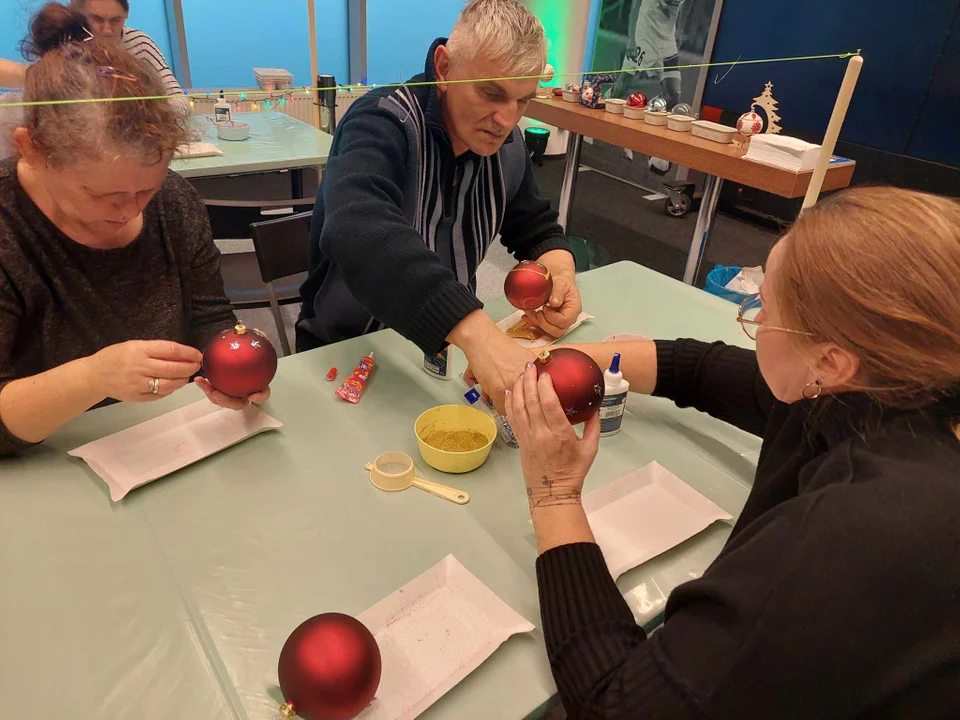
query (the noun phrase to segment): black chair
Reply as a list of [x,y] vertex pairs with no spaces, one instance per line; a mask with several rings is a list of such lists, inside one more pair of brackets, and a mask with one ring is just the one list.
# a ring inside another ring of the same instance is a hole
[[[210,219],[214,238],[221,250],[221,270],[226,294],[232,305],[239,309],[271,308],[284,354],[291,354],[279,306],[299,302],[299,287],[307,276],[309,247],[309,219],[312,215],[313,199],[268,201],[238,201],[204,200]],[[242,249],[231,251],[223,249],[226,242],[239,242]],[[252,244],[252,251],[243,248],[243,243]],[[270,228],[259,231],[254,229],[261,225]],[[281,214],[277,219],[266,219]],[[297,262],[291,263],[292,258],[298,258]],[[279,271],[289,267],[290,271]],[[288,225],[284,223],[296,219]]]
[[[310,235],[313,212],[309,211],[286,217],[254,223],[250,226],[261,277],[266,289],[270,306],[285,356],[291,353],[280,306],[300,301],[299,288],[306,276],[309,265]],[[293,278],[296,282],[292,293],[285,286],[277,287],[275,282]]]

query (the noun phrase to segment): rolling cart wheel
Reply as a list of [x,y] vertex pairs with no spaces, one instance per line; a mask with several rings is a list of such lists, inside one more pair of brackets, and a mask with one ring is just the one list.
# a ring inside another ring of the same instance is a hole
[[668,215],[678,218],[684,217],[690,211],[690,199],[685,195],[681,195],[678,200],[678,203],[669,198],[665,202],[665,209]]

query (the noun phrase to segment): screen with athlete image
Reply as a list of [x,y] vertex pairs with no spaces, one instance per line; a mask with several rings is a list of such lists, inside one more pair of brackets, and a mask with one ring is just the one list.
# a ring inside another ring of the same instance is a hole
[[650,99],[660,95],[666,100],[669,110],[681,101],[694,106],[702,68],[679,68],[707,62],[707,51],[712,35],[714,17],[720,0],[604,0],[593,60],[594,70],[620,70],[612,95],[623,98],[634,92],[643,92]]
[[[707,74],[707,68],[685,67],[708,62],[723,0],[603,0],[599,25],[591,67],[596,72],[617,71],[617,79],[610,96],[625,99],[635,92],[643,92],[649,101],[660,95],[665,101],[669,110],[684,102],[697,113]],[[633,156],[629,163],[622,150],[601,146],[590,153],[604,170],[656,190],[660,181],[677,179],[677,168],[655,158]]]

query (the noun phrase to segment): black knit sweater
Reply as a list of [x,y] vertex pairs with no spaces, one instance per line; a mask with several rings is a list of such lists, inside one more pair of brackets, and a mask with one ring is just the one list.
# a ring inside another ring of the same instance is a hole
[[726,546],[702,578],[678,587],[668,600],[664,626],[650,638],[636,625],[595,544],[571,544],[543,553],[537,564],[543,624],[550,661],[562,700],[572,718],[925,718],[959,718],[960,710],[960,443],[950,427],[960,415],[960,398],[953,396],[918,412],[882,409],[860,394],[788,405],[775,401],[759,373],[755,353],[738,348],[685,340],[657,343],[658,373],[656,393],[765,437],[753,490]]
[[354,103],[338,127],[315,206],[311,242],[310,275],[301,288],[303,303],[297,330],[298,349],[307,350],[389,327],[430,353],[440,351],[453,328],[467,315],[483,306],[475,295],[477,269],[496,237],[519,260],[533,260],[554,249],[571,250],[549,202],[540,198],[521,132],[516,127],[497,154],[484,158],[469,151],[457,157],[444,126],[443,111],[436,87],[415,84],[436,79],[433,57],[441,38],[430,48],[423,75],[411,79],[411,85],[375,90]]
[[[224,292],[220,269],[220,255],[213,242],[205,208],[195,189],[185,180],[171,171],[157,194],[143,210],[143,231],[127,246],[106,251],[83,246],[64,235],[31,200],[19,183],[15,159],[0,162],[0,390],[12,380],[36,375],[76,359],[91,355],[108,346],[132,340],[170,340],[202,349],[213,336],[237,322]],[[0,420],[0,457],[23,449],[29,445],[12,435]]]

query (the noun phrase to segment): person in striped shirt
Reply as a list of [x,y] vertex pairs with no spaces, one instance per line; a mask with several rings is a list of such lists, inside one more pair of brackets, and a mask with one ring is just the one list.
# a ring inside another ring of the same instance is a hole
[[[129,0],[72,0],[69,7],[82,13],[87,18],[87,27],[93,35],[118,45],[138,59],[149,64],[158,74],[164,87],[165,93],[183,110],[184,114],[189,114],[189,102],[159,48],[149,36],[141,31],[125,26],[129,13]],[[0,59],[0,87],[22,88],[26,65]]]

